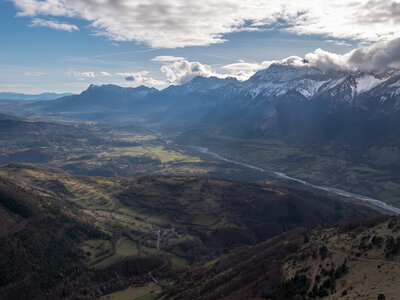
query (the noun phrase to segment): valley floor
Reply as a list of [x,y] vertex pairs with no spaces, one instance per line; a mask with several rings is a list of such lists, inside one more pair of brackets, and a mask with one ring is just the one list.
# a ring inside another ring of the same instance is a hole
[[254,140],[234,138],[226,136],[209,134],[205,135],[201,132],[194,131],[178,137],[178,142],[189,145],[206,147],[226,158],[267,170],[273,170],[291,177],[317,185],[345,190],[355,194],[365,195],[367,197],[374,198],[392,205],[400,207],[400,185],[399,176],[393,170],[373,167],[364,163],[354,163],[328,155],[324,156],[309,152],[275,139],[264,139]]

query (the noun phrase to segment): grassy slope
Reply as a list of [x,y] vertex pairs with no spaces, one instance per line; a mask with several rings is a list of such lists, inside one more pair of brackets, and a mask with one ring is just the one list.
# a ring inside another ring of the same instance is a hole
[[67,120],[62,120],[65,124],[61,124],[45,122],[29,121],[1,115],[0,120],[0,164],[12,162],[41,163],[63,169],[73,174],[81,175],[121,177],[143,174],[175,174],[184,175],[188,174],[203,175],[207,174],[221,176],[227,178],[242,179],[246,178],[255,179],[264,179],[260,174],[233,165],[210,159],[202,159],[197,155],[188,153],[181,148],[164,142],[159,135],[150,132],[140,127],[134,126],[116,127],[91,124],[92,125],[74,123]]
[[158,292],[161,291],[161,287],[157,285],[154,283],[149,283],[149,284],[141,286],[133,286],[123,291],[121,291],[115,292],[99,298],[99,300],[123,300],[127,299],[138,300],[149,300],[156,299],[158,295],[157,291]]
[[0,241],[0,298],[11,299],[42,298],[45,292],[49,292],[65,281],[73,280],[81,274],[84,268],[81,263],[82,252],[79,245],[83,240],[94,238],[103,238],[107,236],[96,228],[86,216],[64,202],[34,193],[0,177],[0,214],[2,218]]
[[[363,222],[358,224],[354,223],[344,224],[338,228],[322,229],[313,231],[309,237],[309,242],[302,246],[292,258],[287,261],[284,267],[286,280],[292,279],[296,272],[300,274],[307,270],[306,275],[309,283],[314,284],[309,287],[309,296],[314,297],[325,294],[324,299],[378,299],[378,294],[384,294],[387,299],[397,299],[400,291],[400,217],[391,217]],[[345,266],[340,273],[336,272],[333,277],[330,273],[332,269],[337,270],[341,266]],[[327,251],[321,251],[321,247],[327,249]]]
[[278,236],[255,246],[238,249],[231,254],[190,270],[181,276],[177,284],[169,293],[166,299],[187,299],[191,298],[207,300],[216,299],[262,299],[281,300],[304,299],[357,299],[376,300],[380,294],[385,295],[386,299],[398,299],[400,283],[400,217],[386,217],[365,220],[360,222],[345,223],[338,227],[328,228],[320,227],[311,231],[298,229]]
[[[11,164],[0,168],[0,176],[18,184],[31,195],[47,201],[42,203],[60,203],[68,214],[75,211],[81,218],[92,221],[104,234],[94,236],[75,233],[73,247],[79,253],[79,262],[89,268],[84,272],[96,277],[95,283],[108,282],[100,293],[95,284],[86,291],[86,296],[90,297],[126,287],[131,281],[133,274],[145,274],[150,270],[164,266],[171,271],[182,271],[192,264],[205,262],[224,252],[243,245],[256,243],[292,228],[302,226],[313,227],[321,223],[334,224],[341,221],[364,217],[376,214],[373,210],[347,202],[339,201],[304,190],[299,190],[279,186],[258,184],[190,176],[140,176],[132,178],[115,178],[76,176],[70,175],[61,170],[43,166],[22,164]],[[156,250],[158,229],[164,232],[173,227],[175,236],[162,235],[160,241],[160,250]],[[45,234],[47,230],[57,226],[61,229],[66,227],[55,222],[43,226],[40,233]],[[70,287],[70,291],[84,294],[85,290]],[[92,280],[86,281],[79,280],[73,283],[81,286]],[[33,243],[33,252],[37,248],[40,254],[42,248]],[[136,268],[125,269],[129,262]],[[63,289],[56,289],[57,295],[62,294]],[[60,233],[61,241],[68,240]],[[22,258],[21,263],[25,263],[27,258]],[[64,252],[54,251],[57,255]],[[60,230],[53,230],[55,235]]]
[[[45,195],[59,197],[72,202],[89,215],[94,217],[105,230],[113,230],[113,223],[140,232],[147,233],[148,244],[154,247],[154,230],[168,226],[176,227],[182,231],[182,240],[185,233],[207,234],[202,238],[212,241],[217,238],[220,244],[225,244],[222,240],[223,234],[229,234],[229,230],[241,233],[241,237],[249,242],[261,240],[288,229],[298,226],[314,226],[323,223],[332,224],[339,221],[371,215],[373,210],[341,201],[335,201],[329,198],[303,190],[297,190],[286,187],[238,182],[189,176],[190,177],[168,176],[143,176],[122,179],[76,176],[69,175],[59,170],[31,165],[11,164],[0,169],[0,174],[18,182]],[[106,220],[113,220],[108,225]]]

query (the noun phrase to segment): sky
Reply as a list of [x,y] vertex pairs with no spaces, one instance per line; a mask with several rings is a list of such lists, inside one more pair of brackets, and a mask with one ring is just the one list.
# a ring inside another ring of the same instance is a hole
[[0,92],[20,92],[32,94],[44,92],[68,92],[79,93],[91,84],[117,84],[121,86],[153,86],[160,89],[172,84],[182,84],[197,75],[225,77],[230,75],[244,81],[257,71],[275,62],[301,65],[304,57],[313,66],[323,69],[377,69],[389,66],[397,66],[400,61],[400,1],[384,0],[310,0],[306,1],[280,0],[271,1],[241,0],[205,0],[201,1],[181,0],[0,0]]

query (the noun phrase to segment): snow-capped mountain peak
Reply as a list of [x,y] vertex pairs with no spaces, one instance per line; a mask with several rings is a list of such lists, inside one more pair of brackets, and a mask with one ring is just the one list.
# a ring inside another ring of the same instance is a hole
[[253,99],[259,96],[270,97],[282,96],[289,91],[294,90],[300,93],[307,98],[311,98],[319,91],[320,87],[327,83],[328,79],[325,73],[313,67],[303,66],[294,66],[282,64],[273,64],[268,68],[257,72],[245,82],[243,84],[241,91],[242,94],[248,94]]
[[314,67],[308,66],[296,66],[284,64],[273,64],[269,68],[259,71],[242,84],[240,94],[250,99],[261,98],[273,98],[280,97],[289,92],[297,92],[307,99],[312,99],[322,94],[330,95],[330,97],[335,97],[339,102],[350,101],[354,100],[358,96],[372,90],[395,76],[399,75],[399,71],[393,69],[382,72],[366,72],[356,71],[352,72],[340,71],[332,71],[324,72]]

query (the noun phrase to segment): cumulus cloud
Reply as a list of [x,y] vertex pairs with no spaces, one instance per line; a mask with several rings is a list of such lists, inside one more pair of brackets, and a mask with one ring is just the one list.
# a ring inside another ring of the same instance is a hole
[[185,59],[184,57],[168,56],[157,56],[153,58],[152,57],[151,61],[162,62],[172,62],[180,60],[184,60]]
[[76,25],[65,23],[61,23],[54,21],[49,20],[45,20],[38,18],[36,18],[32,20],[29,26],[32,27],[46,27],[51,28],[57,30],[65,31],[69,32],[78,31],[79,29]]
[[216,73],[211,66],[197,62],[190,62],[186,60],[180,60],[174,62],[171,64],[165,65],[161,67],[161,71],[165,74],[169,83],[174,84],[182,84],[187,82],[197,76],[201,76],[205,77],[216,76],[221,77],[221,74]]
[[209,65],[198,62],[190,62],[186,60],[176,61],[161,67],[161,71],[166,75],[169,83],[176,84],[182,84],[197,76],[202,76],[206,77],[215,76],[221,78],[234,77],[241,81],[246,80],[259,70],[266,69],[272,64],[284,64],[299,67],[315,67],[322,71],[358,71],[368,71],[375,70],[380,71],[389,68],[400,68],[400,37],[390,41],[384,42],[380,42],[370,46],[358,48],[341,55],[319,49],[307,54],[303,57],[293,56],[280,60],[263,61],[259,63],[241,61],[223,66],[218,70]]
[[166,85],[167,83],[168,82],[157,80],[147,76],[150,73],[147,71],[139,71],[141,72],[129,73],[117,73],[116,75],[125,77],[125,80],[128,81],[133,82],[139,85],[148,85],[155,86]]
[[[307,63],[305,64],[313,66],[323,71],[334,70],[346,70],[351,68],[346,61],[344,55],[340,55],[333,53],[320,49],[316,49],[314,52],[306,54],[304,58]],[[296,64],[300,66],[305,63],[302,58],[294,61]]]
[[363,68],[372,70],[377,69],[384,69],[388,67],[400,67],[400,38],[390,40],[392,41],[377,43],[368,47],[364,47],[356,49],[350,52],[344,56],[346,61],[351,67],[360,69]]
[[[150,77],[148,71],[144,71],[129,73],[87,72],[79,72],[73,71],[72,74],[82,80],[85,78],[93,78],[101,76],[122,76],[125,80],[139,85],[162,86],[170,84],[178,85],[183,84],[198,76],[208,77],[213,76],[220,78],[234,77],[241,81],[246,80],[259,70],[265,69],[274,64],[281,64],[290,65],[298,67],[315,67],[323,71],[337,70],[350,71],[362,70],[360,71],[381,70],[393,67],[400,68],[400,37],[392,40],[376,43],[370,46],[366,46],[355,49],[344,54],[337,54],[318,49],[310,53],[305,54],[304,57],[293,56],[280,60],[267,60],[260,62],[248,62],[241,60],[237,62],[222,66],[217,67],[199,62],[192,62],[187,60],[182,57],[170,56],[158,56],[152,59],[154,61],[164,62],[160,69],[167,79],[161,80]],[[35,76],[33,71],[30,76]],[[37,72],[37,77],[41,72]]]
[[[34,17],[42,16],[79,18],[88,21],[95,34],[105,36],[116,41],[134,41],[147,44],[157,48],[170,48],[190,46],[202,46],[219,43],[226,41],[225,35],[233,32],[263,30],[272,28],[305,35],[315,34],[337,39],[350,39],[373,42],[389,40],[400,33],[400,5],[398,0],[338,0],[332,1],[310,0],[301,2],[290,0],[265,1],[255,0],[205,0],[200,2],[183,0],[137,0],[133,1],[119,0],[12,0],[19,11],[18,15]],[[49,27],[59,27],[55,22],[37,20],[37,24],[45,24]],[[76,27],[63,27],[72,30]]]
[[[362,70],[366,71],[373,70],[383,70],[391,67],[396,68],[400,67],[400,37],[392,40],[383,42],[376,43],[370,46],[358,48],[341,55],[325,51],[321,49],[317,49],[313,52],[305,55],[305,60],[308,61],[308,64],[316,67],[321,70]],[[297,60],[298,65],[302,63]]]
[[220,78],[234,77],[241,81],[246,80],[256,72],[256,71],[267,68],[274,61],[266,61],[259,63],[250,63],[243,61],[223,66],[218,70],[210,65],[198,62],[193,62],[183,59],[184,60],[179,60],[163,65],[160,70],[164,73],[167,78],[167,83],[177,85],[183,84],[198,76],[209,77],[214,76]]

